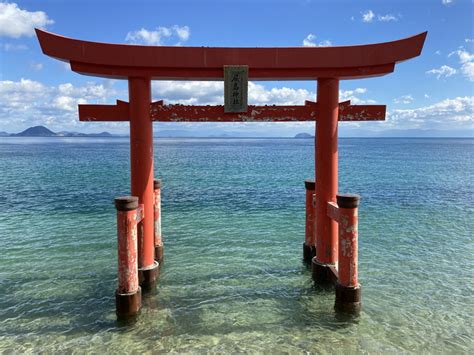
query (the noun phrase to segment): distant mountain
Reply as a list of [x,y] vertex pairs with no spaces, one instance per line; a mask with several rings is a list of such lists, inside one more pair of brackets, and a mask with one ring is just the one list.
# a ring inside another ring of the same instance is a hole
[[299,133],[295,135],[294,138],[300,138],[298,139],[305,138],[314,138],[314,136],[308,133]]
[[58,132],[56,133],[43,126],[34,126],[36,127],[31,127],[19,133],[15,134],[9,134],[6,132],[0,132],[0,136],[26,137],[101,137],[105,138],[112,137],[119,137],[108,132],[92,133],[69,132],[67,131]]
[[17,134],[13,134],[13,136],[24,137],[53,137],[57,134],[53,132],[47,128],[43,126],[35,126],[27,129]]
[[62,132],[57,132],[56,135],[62,137],[114,137],[116,136],[108,132],[92,133],[82,133],[78,132],[60,131]]
[[86,136],[93,137],[112,137],[116,136],[108,132],[103,131],[105,132],[95,133],[86,134],[88,135]]

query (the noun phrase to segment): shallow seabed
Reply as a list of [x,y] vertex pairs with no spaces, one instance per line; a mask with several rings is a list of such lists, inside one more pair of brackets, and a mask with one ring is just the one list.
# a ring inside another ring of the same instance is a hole
[[116,284],[116,236],[113,197],[129,193],[129,156],[127,139],[50,139],[0,138],[0,248],[0,352],[9,353],[101,353],[160,352],[375,353],[468,353],[474,351],[473,258],[473,213],[474,139],[340,139],[340,192],[360,193],[360,281],[363,286],[363,311],[357,319],[338,318],[333,309],[334,291],[318,289],[312,285],[310,272],[301,261],[304,232],[304,179],[314,175],[312,139],[160,139],[155,142],[156,175],[163,179],[162,206],[165,258],[156,294],[146,298],[140,316],[134,325],[122,326],[116,323],[114,296]]

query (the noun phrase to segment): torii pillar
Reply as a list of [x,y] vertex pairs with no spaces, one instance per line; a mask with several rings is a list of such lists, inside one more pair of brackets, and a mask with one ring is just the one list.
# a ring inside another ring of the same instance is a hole
[[153,147],[153,123],[150,116],[151,92],[151,79],[147,77],[132,77],[128,78],[129,94],[130,136],[131,185],[131,194],[139,198],[139,203],[144,205],[144,217],[138,226],[137,232],[138,250],[138,266],[140,283],[144,290],[151,289],[156,285],[159,264],[155,261],[154,254],[154,190],[153,186],[154,176]]
[[315,156],[315,175],[316,186],[315,190],[316,200],[316,256],[312,262],[313,273],[315,280],[323,283],[330,280],[332,275],[329,267],[333,266],[337,263],[338,245],[338,226],[337,222],[330,218],[327,213],[327,207],[328,202],[335,202],[338,189],[338,127],[339,105],[339,80],[335,78],[320,78],[317,82],[317,101],[319,104],[319,115],[316,124],[315,145],[316,149]]

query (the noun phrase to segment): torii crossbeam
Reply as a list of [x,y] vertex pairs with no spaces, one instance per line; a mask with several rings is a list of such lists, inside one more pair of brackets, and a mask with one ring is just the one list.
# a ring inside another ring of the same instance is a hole
[[[338,223],[348,212],[337,211],[336,198],[338,190],[338,121],[384,120],[386,107],[381,105],[351,105],[349,101],[339,103],[339,80],[378,77],[393,72],[396,64],[420,56],[427,33],[421,33],[411,37],[391,42],[366,45],[330,47],[260,48],[230,48],[143,46],[99,43],[83,41],[60,36],[37,29],[36,33],[43,52],[47,55],[69,63],[73,71],[86,75],[128,80],[129,88],[129,102],[118,101],[116,105],[79,105],[79,116],[82,121],[130,121],[131,176],[131,192],[142,206],[138,231],[138,266],[142,276],[141,285],[147,287],[155,283],[157,266],[154,260],[153,201],[153,121],[166,122],[209,122],[316,121],[315,167],[316,227],[313,235],[316,245],[316,255],[313,259],[313,275],[322,282],[331,275],[329,271],[338,262]],[[198,106],[164,105],[162,101],[151,103],[151,80],[224,80],[224,68],[230,66],[245,66],[250,80],[317,80],[317,101],[298,106],[248,106],[246,112],[227,113],[222,106]],[[346,302],[359,288],[356,277],[351,276],[355,286],[343,287]]]
[[[153,121],[166,122],[281,122],[304,121],[316,121],[318,117],[318,104],[307,100],[304,105],[282,106],[273,105],[269,106],[258,106],[250,105],[246,113],[224,113],[224,106],[166,105],[161,100],[150,104],[150,116]],[[116,105],[99,105],[79,104],[79,121],[130,121],[129,104],[118,99]],[[339,121],[372,121],[385,119],[386,105],[351,105],[349,100],[339,104]]]

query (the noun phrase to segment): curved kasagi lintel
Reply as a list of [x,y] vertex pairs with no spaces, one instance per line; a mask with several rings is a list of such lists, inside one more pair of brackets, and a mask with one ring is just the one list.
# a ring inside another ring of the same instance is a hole
[[[157,78],[218,80],[223,78],[223,65],[248,65],[250,79],[286,78],[307,79],[321,77],[358,78],[383,75],[392,71],[395,64],[415,57],[421,54],[427,32],[396,41],[366,45],[323,47],[285,47],[261,48],[190,47],[148,46],[98,43],[73,39],[36,29],[37,36],[44,54],[73,64],[80,69],[75,70],[83,74],[122,78],[130,77],[129,72],[138,72],[142,75]],[[392,68],[386,71],[370,69],[383,67]],[[189,73],[202,73],[191,77]]]
[[[158,80],[212,80],[216,81],[223,80],[223,68],[190,69],[172,68],[143,68],[95,65],[73,62],[70,63],[72,71],[85,75],[115,79],[122,79],[130,77],[147,77]],[[300,69],[255,69],[249,70],[249,77],[253,80],[270,80],[274,81],[283,80],[311,80],[320,77],[336,77],[340,79],[355,79],[373,77],[384,75],[393,72],[395,64],[386,64],[388,65],[357,68],[326,68],[320,69],[316,68]]]

